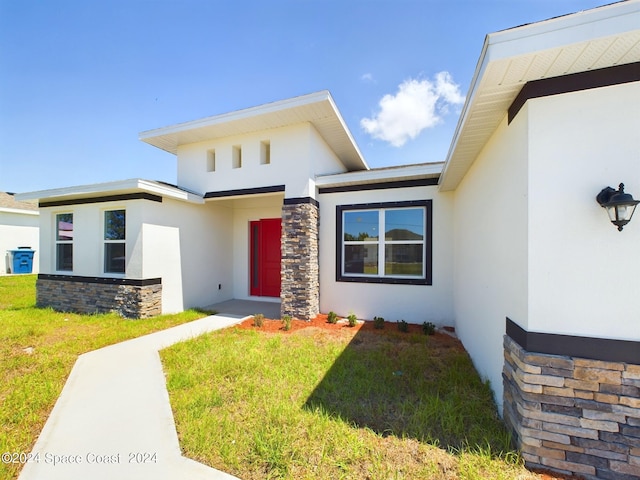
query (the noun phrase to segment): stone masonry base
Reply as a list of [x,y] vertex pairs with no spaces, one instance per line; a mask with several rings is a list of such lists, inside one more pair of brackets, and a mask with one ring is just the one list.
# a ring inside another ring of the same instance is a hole
[[162,313],[162,287],[160,283],[148,285],[139,285],[108,283],[102,283],[94,281],[83,281],[76,279],[58,279],[38,278],[36,286],[37,294],[37,306],[42,307],[50,307],[55,310],[86,314],[116,312],[124,318],[148,318]]
[[528,467],[550,469],[561,473],[578,475],[587,479],[610,479],[623,480],[640,479],[640,365],[592,360],[582,358],[527,352],[507,335],[504,338],[504,418]]
[[281,315],[289,315],[295,318],[307,320],[315,317],[319,312],[319,277],[318,254],[318,239],[319,213],[317,205],[313,203],[298,203],[290,204],[284,203],[282,213],[282,229],[281,290]]

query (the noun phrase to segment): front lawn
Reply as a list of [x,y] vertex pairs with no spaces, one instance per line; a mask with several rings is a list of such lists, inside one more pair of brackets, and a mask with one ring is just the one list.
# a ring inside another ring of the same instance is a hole
[[443,336],[430,337],[419,334],[397,332],[395,325],[388,324],[382,332],[358,328],[306,328],[287,333],[268,333],[267,327],[250,329],[232,328],[215,332],[171,347],[161,353],[182,449],[185,455],[246,480],[270,478],[307,479],[531,479],[540,477],[524,469],[518,455],[510,449],[508,433],[497,415],[489,387],[480,380],[468,356],[458,342]]
[[[96,315],[80,315],[55,312],[49,309],[35,308],[35,275],[0,277],[0,370],[2,374],[0,393],[0,452],[30,452],[78,356],[83,353],[202,317],[204,313],[194,311],[142,320],[126,320],[114,314]],[[20,466],[0,463],[0,479],[9,479],[17,477]]]

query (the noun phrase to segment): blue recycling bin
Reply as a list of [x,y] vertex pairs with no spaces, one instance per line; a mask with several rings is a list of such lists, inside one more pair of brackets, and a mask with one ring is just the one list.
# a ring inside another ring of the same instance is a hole
[[31,249],[27,248],[21,248],[17,250],[10,250],[12,257],[12,262],[11,262],[13,274],[28,274],[32,273],[33,265],[33,259],[35,251]]

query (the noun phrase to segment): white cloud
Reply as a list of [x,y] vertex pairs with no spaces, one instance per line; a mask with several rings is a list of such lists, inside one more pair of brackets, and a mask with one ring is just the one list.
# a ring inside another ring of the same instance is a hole
[[434,82],[427,79],[409,79],[400,84],[395,95],[387,94],[379,102],[380,111],[371,118],[363,118],[360,123],[362,128],[373,137],[387,142],[396,147],[402,147],[407,140],[416,138],[423,130],[437,125],[442,119],[442,115],[447,114],[449,105],[461,105],[464,101],[464,97],[448,72],[440,72],[435,77]]
[[365,73],[360,78],[362,81],[367,82],[374,82],[374,79],[372,74],[370,73]]

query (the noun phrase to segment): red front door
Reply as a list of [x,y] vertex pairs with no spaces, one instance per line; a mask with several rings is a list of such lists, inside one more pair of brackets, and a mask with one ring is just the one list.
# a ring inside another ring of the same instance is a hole
[[281,236],[281,218],[274,219],[263,219],[250,222],[250,295],[280,297],[280,292]]

